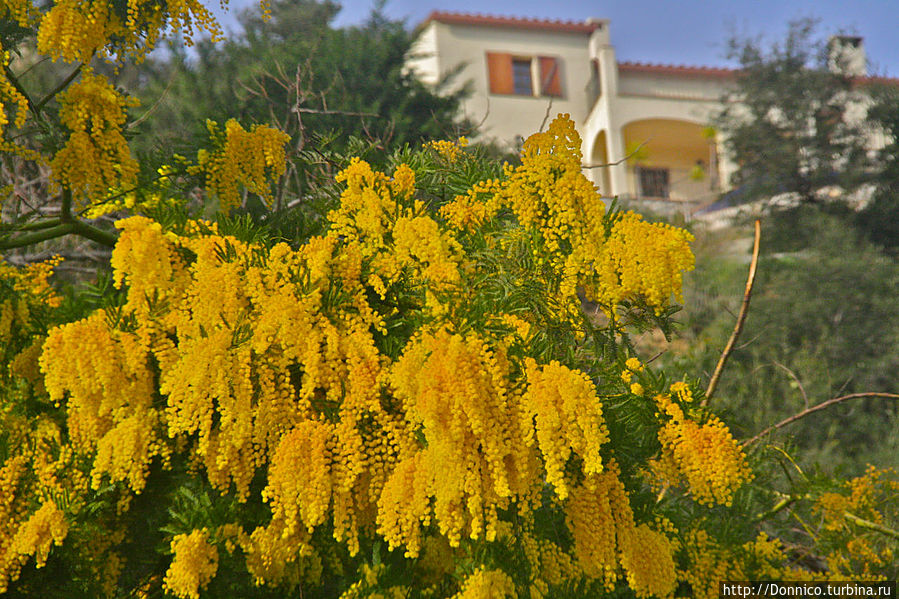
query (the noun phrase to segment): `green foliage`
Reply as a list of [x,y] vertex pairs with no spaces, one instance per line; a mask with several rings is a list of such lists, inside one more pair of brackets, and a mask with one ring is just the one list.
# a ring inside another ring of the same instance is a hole
[[759,39],[735,37],[729,40],[727,57],[740,63],[735,87],[722,98],[724,106],[715,123],[725,135],[726,150],[738,167],[729,185],[741,190],[742,199],[752,201],[792,192],[804,203],[820,203],[818,193],[824,186],[837,186],[845,193],[851,193],[869,178],[867,125],[857,112],[864,113],[865,94],[857,88],[852,77],[828,67],[827,44],[816,37],[815,20],[805,19],[792,22],[785,38],[766,47]]
[[878,153],[878,171],[877,183],[871,202],[860,211],[856,218],[856,224],[868,237],[874,243],[884,248],[895,257],[899,251],[899,90],[893,82],[874,88],[872,96],[874,102],[868,113],[869,120],[879,128],[886,141],[885,146]]
[[[895,392],[899,387],[899,356],[888,348],[899,346],[899,315],[896,310],[895,292],[899,285],[899,264],[887,258],[845,223],[852,217],[814,209],[798,209],[764,221],[763,249],[748,318],[737,346],[731,356],[715,402],[728,409],[729,421],[745,438],[810,406],[837,396],[868,391]],[[845,470],[859,475],[868,463],[899,467],[899,401],[877,398],[855,400],[812,415],[784,429],[778,438],[791,442],[804,467],[820,464],[830,472]],[[745,261],[721,255],[721,246],[707,246],[707,254],[700,250],[697,273],[688,281],[685,320],[689,336],[675,363],[683,370],[711,372],[733,327],[742,296],[747,266]]]
[[[340,8],[333,2],[275,0],[270,3],[271,18],[263,18],[257,7],[247,9],[239,18],[242,32],[222,43],[199,42],[190,53],[173,43],[168,56],[149,65],[150,76],[137,87],[147,106],[161,99],[144,124],[148,134],[140,144],[178,144],[185,131],[198,131],[205,119],[272,123],[293,136],[293,145],[301,155],[306,149],[316,154],[334,151],[349,153],[354,137],[368,140],[382,160],[391,148],[428,139],[458,136],[457,110],[461,92],[438,96],[402,69],[413,38],[402,22],[387,19],[376,7],[364,25],[338,29],[330,24]],[[300,168],[293,176],[302,179],[307,175]]]

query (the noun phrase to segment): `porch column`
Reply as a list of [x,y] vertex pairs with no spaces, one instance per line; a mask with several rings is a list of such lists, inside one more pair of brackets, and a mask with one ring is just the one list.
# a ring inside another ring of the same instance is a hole
[[618,163],[608,167],[609,171],[609,178],[611,189],[611,195],[616,196],[623,195],[628,193],[627,175],[627,162],[622,160],[625,156],[625,149],[622,128],[617,126],[613,126],[608,128],[606,137],[608,146],[607,153],[610,163]]

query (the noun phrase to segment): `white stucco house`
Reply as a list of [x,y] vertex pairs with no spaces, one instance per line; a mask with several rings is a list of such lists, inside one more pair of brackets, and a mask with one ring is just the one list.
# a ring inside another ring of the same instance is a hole
[[[617,196],[688,214],[718,198],[734,167],[721,151],[721,136],[708,126],[735,71],[721,68],[618,62],[610,37],[609,20],[592,18],[582,23],[476,15],[435,11],[421,25],[406,66],[424,82],[436,85],[453,72],[452,85],[471,85],[471,94],[462,106],[466,116],[480,125],[481,135],[511,147],[542,126],[548,114],[570,113],[582,137],[585,171],[604,196]],[[856,61],[864,70],[865,60],[860,38],[852,38]]]

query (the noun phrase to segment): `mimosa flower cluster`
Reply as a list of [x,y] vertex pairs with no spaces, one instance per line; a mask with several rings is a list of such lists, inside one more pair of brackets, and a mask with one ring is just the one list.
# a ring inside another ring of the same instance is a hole
[[[60,425],[44,427],[44,450],[5,463],[0,507],[13,515],[3,537],[10,558],[0,564],[3,576],[12,581],[28,559],[39,565],[59,543],[78,543],[86,496],[112,488],[119,494],[115,512],[121,516],[169,473],[188,478],[230,507],[208,512],[203,523],[167,535],[172,562],[153,584],[179,597],[199,598],[212,591],[225,563],[238,565],[256,585],[320,585],[324,576],[359,576],[343,596],[403,596],[411,587],[392,578],[388,562],[413,568],[416,588],[436,598],[549,597],[572,585],[598,592],[625,591],[639,597],[671,597],[684,579],[677,566],[686,559],[678,528],[646,507],[653,490],[643,475],[652,456],[701,503],[727,503],[749,477],[744,458],[721,421],[686,408],[693,400],[688,386],[678,382],[662,393],[640,360],[599,353],[581,327],[578,290],[589,286],[608,301],[639,301],[659,312],[680,292],[680,271],[692,265],[686,234],[625,215],[606,215],[594,189],[578,170],[580,140],[564,116],[528,143],[523,164],[435,212],[420,197],[415,170],[401,163],[388,175],[357,159],[336,177],[344,186],[325,233],[293,245],[252,243],[222,233],[214,222],[189,221],[168,228],[143,216],[122,219],[111,263],[121,302],[54,329],[28,356],[39,362],[48,405],[58,405]],[[524,311],[484,282],[498,272],[509,272],[545,306],[541,311]],[[654,437],[636,439],[621,420],[622,402],[638,401],[655,405]],[[32,471],[57,495],[71,498],[35,505],[25,503],[17,482]],[[96,551],[110,567],[96,574],[113,583],[122,569],[114,534]],[[550,335],[564,335],[575,351],[547,356],[531,344]],[[208,155],[223,186],[241,176],[239,161]],[[486,558],[511,547],[521,550],[518,565]],[[621,383],[640,386],[639,397],[619,393]],[[373,552],[393,552],[385,562],[368,562]],[[479,260],[490,251],[495,258],[488,273]],[[634,279],[645,260],[652,274]],[[340,559],[362,562],[348,573]],[[615,344],[616,322],[605,334]],[[233,125],[236,137],[253,135]]]
[[[6,75],[6,69],[11,59],[9,51],[0,42],[0,62],[4,68],[0,73],[0,142],[6,127],[12,122],[15,127],[19,128],[23,125],[27,116],[28,106],[27,100],[9,79]],[[9,107],[14,106],[16,110],[15,116],[11,122],[10,117],[8,113]],[[6,149],[3,145],[0,149]],[[4,145],[8,143],[3,141]]]
[[899,482],[893,469],[878,469],[870,465],[864,474],[847,481],[842,488],[822,494],[816,499],[815,510],[821,519],[821,535],[828,545],[827,559],[829,570],[847,575],[860,575],[872,577],[875,570],[895,564],[898,554],[895,542],[877,533],[877,528],[896,517],[899,507],[895,499],[899,491]]
[[222,132],[215,121],[207,121],[207,127],[218,147],[212,151],[200,150],[194,171],[205,175],[207,192],[219,200],[219,210],[227,212],[241,203],[241,187],[271,202],[272,198],[269,181],[282,175],[286,168],[285,144],[289,141],[289,136],[280,130],[264,125],[256,125],[248,132],[235,119],[229,119]]
[[743,452],[724,423],[714,416],[710,416],[701,424],[687,417],[683,406],[693,401],[692,393],[686,383],[678,382],[671,385],[670,390],[679,401],[673,401],[670,394],[658,394],[654,398],[662,424],[657,435],[662,447],[661,457],[652,464],[652,468],[665,484],[677,485],[683,481],[693,496],[701,503],[730,505],[735,491],[752,476]]
[[[130,0],[120,3],[111,3],[105,0],[56,0],[40,21],[38,32],[38,51],[55,59],[88,64],[95,55],[121,60],[124,54],[140,60],[155,47],[170,27],[181,32],[187,44],[191,44],[195,32],[207,32],[214,38],[221,38],[221,29],[211,12],[199,0],[174,0],[162,4],[145,0]],[[19,0],[14,14],[22,21],[29,13]]]
[[61,122],[71,131],[66,144],[56,154],[50,164],[56,181],[74,193],[79,206],[84,206],[105,199],[113,188],[132,189],[136,184],[139,167],[131,153],[123,133],[127,107],[135,105],[135,101],[122,96],[104,76],[96,75],[88,70],[81,79],[59,94]]
[[[88,214],[96,216],[112,209],[135,206],[139,167],[124,136],[127,109],[136,105],[135,100],[118,92],[106,77],[95,72],[91,64],[96,57],[121,65],[129,58],[140,62],[164,38],[177,32],[188,45],[195,35],[207,33],[214,39],[221,38],[221,29],[212,12],[199,0],[171,0],[161,3],[148,0],[124,0],[118,3],[107,0],[57,0],[50,2],[15,0],[0,3],[0,18],[35,32],[38,53],[53,60],[77,64],[82,74],[46,98],[28,98],[10,68],[12,48],[0,46],[0,61],[4,67],[0,75],[0,149],[51,167],[51,179],[73,198],[75,209],[89,208]],[[248,132],[235,122],[228,122],[220,149],[201,154],[193,172],[206,174],[209,192],[217,196],[224,211],[238,204],[241,186],[267,200],[272,196],[268,181],[284,172],[286,134],[261,125]],[[51,123],[48,101],[55,99],[60,104],[59,123],[68,134],[58,146],[54,141],[52,158],[22,142],[19,135],[11,135],[10,126],[21,131],[30,115],[42,131]],[[160,202],[156,194],[140,203],[149,207]],[[268,3],[260,2],[265,11]]]

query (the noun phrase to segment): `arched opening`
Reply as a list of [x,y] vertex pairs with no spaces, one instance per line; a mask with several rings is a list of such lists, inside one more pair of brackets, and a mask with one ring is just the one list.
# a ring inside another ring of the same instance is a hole
[[598,166],[600,165],[609,165],[607,139],[606,131],[604,130],[599,132],[595,139],[589,160],[589,165],[588,178],[596,184],[603,197],[611,197],[612,193],[609,166]]
[[650,200],[665,200],[700,204],[712,200],[718,192],[717,156],[714,135],[708,128],[696,123],[671,119],[643,119],[628,123],[622,130],[627,159],[628,189],[634,197]]

